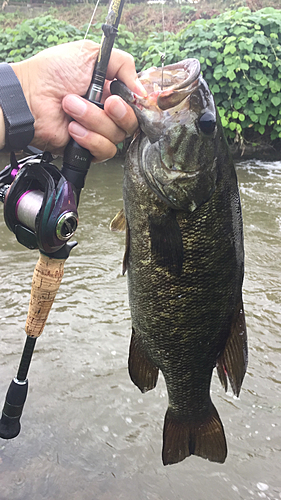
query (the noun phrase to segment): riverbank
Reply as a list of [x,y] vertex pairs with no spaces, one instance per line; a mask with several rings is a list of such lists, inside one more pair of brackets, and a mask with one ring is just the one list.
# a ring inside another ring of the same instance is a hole
[[[243,6],[250,8],[253,12],[266,7],[272,7],[280,10],[280,0],[200,0],[196,3],[191,3],[181,4],[180,6],[167,3],[163,5],[155,4],[149,4],[145,2],[137,3],[126,3],[126,7],[122,14],[122,23],[128,30],[138,34],[139,32],[144,33],[158,30],[162,31],[163,27],[163,20],[165,31],[176,33],[184,27],[197,19],[209,19],[222,13]],[[2,13],[9,16],[0,16],[0,28],[11,27],[25,19],[43,15],[50,14],[56,18],[81,29],[90,21],[93,12],[94,4],[90,3],[67,4],[65,7],[61,4],[50,3],[46,2],[15,2],[7,0],[3,2]],[[104,22],[108,6],[99,4],[95,18],[95,22]]]

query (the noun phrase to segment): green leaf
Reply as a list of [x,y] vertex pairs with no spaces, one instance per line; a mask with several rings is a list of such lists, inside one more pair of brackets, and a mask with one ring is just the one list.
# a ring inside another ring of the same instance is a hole
[[243,61],[240,65],[240,69],[246,71],[250,70],[249,69],[249,65],[247,63],[243,63]]
[[264,126],[267,124],[268,118],[268,113],[262,113],[259,118],[259,123]]
[[264,75],[260,81],[260,83],[263,87],[264,86],[267,84],[268,80],[269,79],[265,76]]
[[220,80],[220,79],[223,75],[223,69],[222,65],[219,65],[215,67],[214,73],[213,75],[216,80]]
[[271,98],[271,101],[273,105],[277,107],[278,106],[280,105],[281,101],[280,97],[279,96],[275,96]]
[[269,86],[270,88],[272,93],[276,93],[280,91],[281,89],[281,83],[278,81],[277,81],[273,80],[275,81],[271,81],[269,82]]
[[235,36],[231,36],[226,38],[225,39],[225,43],[226,45],[231,43],[232,42],[236,40],[236,37]]
[[250,93],[250,92],[248,93],[249,97],[253,98],[251,99],[255,102],[259,101],[260,98],[258,94],[254,94],[251,96]]
[[213,85],[211,89],[213,93],[219,93],[220,91],[220,87],[216,84],[214,85]]
[[152,59],[152,62],[154,66],[158,66],[160,64],[161,60],[161,56],[159,54],[155,55]]
[[240,109],[242,108],[242,105],[240,101],[236,101],[234,104],[235,109],[239,110]]
[[237,126],[238,125],[234,122],[230,122],[229,125],[230,130],[232,130],[232,131],[236,130]]
[[249,116],[252,121],[252,122],[257,123],[259,120],[257,115],[251,112],[250,114],[249,112]]
[[222,115],[221,120],[222,126],[225,127],[228,125],[228,120],[223,116]]
[[234,71],[232,70],[228,70],[226,74],[226,77],[229,78],[230,81],[233,81],[236,77],[236,75]]
[[226,45],[224,50],[223,52],[225,55],[229,53],[234,54],[236,51],[236,46],[234,45]]

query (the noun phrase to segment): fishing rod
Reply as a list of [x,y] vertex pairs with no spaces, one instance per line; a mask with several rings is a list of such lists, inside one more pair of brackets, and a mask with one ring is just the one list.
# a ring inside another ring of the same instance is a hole
[[[86,99],[94,103],[99,107],[103,108],[101,102],[104,84],[109,60],[120,20],[125,0],[112,0],[108,13],[105,24],[102,25],[103,34],[100,49],[91,84],[86,95]],[[82,147],[75,141],[71,139],[64,151],[63,164],[61,172],[76,188],[78,203],[81,189],[83,188],[85,179],[92,159],[91,153],[86,149]]]
[[[80,196],[92,158],[90,152],[71,139],[65,149],[61,170],[51,163],[52,157],[48,152],[42,153],[37,151],[35,155],[26,158],[18,163],[14,153],[11,153],[11,164],[0,173],[0,199],[4,204],[4,218],[9,229],[14,232],[18,241],[29,249],[39,249],[39,259],[35,267],[33,275],[30,300],[25,329],[27,335],[16,377],[12,381],[8,389],[0,421],[0,438],[11,439],[19,434],[21,427],[20,421],[28,390],[28,381],[27,377],[37,338],[41,335],[63,276],[64,264],[76,242],[69,242],[78,225],[78,207]],[[88,91],[85,98],[103,109],[101,102],[107,69],[125,0],[112,0],[105,22],[102,26],[103,33],[99,52]]]

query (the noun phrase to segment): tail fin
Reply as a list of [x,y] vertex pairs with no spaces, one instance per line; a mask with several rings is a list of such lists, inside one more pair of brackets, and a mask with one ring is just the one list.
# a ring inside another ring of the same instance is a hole
[[211,402],[210,413],[205,421],[196,422],[184,421],[176,419],[169,408],[166,413],[163,434],[163,445],[162,456],[163,464],[167,465],[180,462],[192,454],[215,462],[224,463],[227,455],[227,446],[222,423],[216,409]]

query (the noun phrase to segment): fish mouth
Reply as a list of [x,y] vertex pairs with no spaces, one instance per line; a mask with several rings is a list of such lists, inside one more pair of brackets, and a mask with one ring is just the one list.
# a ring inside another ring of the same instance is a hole
[[163,67],[153,67],[138,73],[139,79],[146,89],[148,94],[160,89],[161,91],[172,90],[180,90],[186,88],[194,82],[199,77],[201,68],[200,67],[200,62],[194,58],[189,58],[174,64],[168,65]]
[[154,67],[144,71],[139,74],[139,79],[149,95],[143,99],[136,95],[133,103],[139,110],[148,109],[157,106],[159,110],[164,111],[174,107],[178,105],[198,87],[198,80],[200,73],[200,64],[198,60],[190,58],[180,62],[159,68]]

